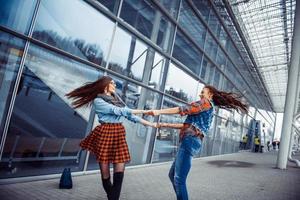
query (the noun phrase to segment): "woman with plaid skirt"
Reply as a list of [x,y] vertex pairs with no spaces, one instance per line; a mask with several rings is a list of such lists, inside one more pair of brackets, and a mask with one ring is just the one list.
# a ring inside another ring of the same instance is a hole
[[[130,156],[125,136],[126,134],[125,129],[121,121],[121,117],[124,117],[131,121],[141,123],[149,126],[156,127],[156,124],[147,121],[133,114],[139,114],[146,113],[149,111],[128,109],[125,104],[115,93],[115,83],[110,76],[103,76],[103,77],[94,82],[85,85],[74,90],[66,95],[69,98],[73,98],[74,100],[72,104],[75,108],[90,104],[92,101],[100,124],[83,140],[81,141],[80,146],[85,149],[93,153],[99,163],[103,186],[109,200],[115,200],[119,199],[124,175],[125,163],[130,162]],[[111,183],[110,176],[110,163],[112,163],[114,171],[113,178],[113,183]]]

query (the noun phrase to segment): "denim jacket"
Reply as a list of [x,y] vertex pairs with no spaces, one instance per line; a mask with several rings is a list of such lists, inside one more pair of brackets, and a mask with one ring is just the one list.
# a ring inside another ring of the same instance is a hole
[[214,107],[213,102],[208,100],[204,98],[203,98],[198,101],[194,102],[191,103],[191,104],[183,106],[180,107],[180,114],[183,115],[188,115],[184,123],[190,124],[199,129],[202,133],[206,135],[207,134],[212,122],[213,116]]
[[96,114],[97,114],[99,123],[122,123],[121,117],[123,116],[124,117],[131,121],[136,123],[141,121],[141,118],[133,114],[132,113],[132,109],[131,109],[127,107],[119,107],[109,103],[98,97],[99,98],[95,98],[93,102]]

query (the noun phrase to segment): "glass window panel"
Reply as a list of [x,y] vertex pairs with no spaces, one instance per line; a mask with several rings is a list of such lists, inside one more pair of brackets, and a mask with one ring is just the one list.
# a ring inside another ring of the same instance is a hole
[[233,62],[228,61],[227,63],[227,67],[225,69],[225,73],[228,77],[236,86],[237,84],[237,79],[240,79],[241,78],[238,73],[236,69],[232,63]]
[[205,39],[206,31],[205,27],[204,26],[200,21],[186,2],[187,1],[182,1],[182,5],[179,18],[179,23],[191,36],[197,43],[197,44],[203,48]]
[[217,124],[214,136],[215,136],[213,142],[212,151],[211,155],[217,155],[221,154],[221,149],[223,141],[223,139],[228,131],[228,122],[227,124],[225,120],[224,122],[224,119],[217,117],[215,117],[216,122]]
[[129,77],[137,80],[142,81],[143,72],[147,54],[148,47],[134,36],[119,28],[118,27],[115,37],[111,53],[110,60],[109,68],[119,73]]
[[208,22],[210,10],[211,10],[211,6],[209,1],[205,0],[192,0],[193,2],[193,3],[200,12],[206,22]]
[[249,108],[249,113],[248,111],[249,117],[250,115],[253,119],[254,118],[255,112],[255,108],[251,106]]
[[116,0],[96,0],[98,1],[103,5],[109,10],[115,14],[117,14],[118,8],[118,2],[120,1]]
[[[155,43],[162,48],[163,51],[167,52],[171,49],[171,45],[173,40],[173,36],[175,32],[175,28],[173,24],[164,17],[162,16],[160,20],[159,29],[157,34],[156,41],[154,38]],[[155,38],[155,36],[152,37]],[[160,16],[159,14],[158,16]]]
[[[159,128],[156,137],[155,144],[153,153],[152,158],[152,162],[161,162],[173,160],[177,152],[178,147],[179,143],[179,129]],[[179,115],[161,115],[160,120],[161,122],[172,123],[183,123],[185,118]],[[165,96],[163,104],[163,108],[169,108],[173,107],[182,106],[183,104],[176,101]]]
[[[83,1],[73,0],[65,0],[63,1],[42,1],[40,7],[34,32],[33,37],[46,43],[66,51],[72,54],[88,60],[97,64],[105,65],[105,59],[107,55],[114,24],[113,22]],[[67,7],[68,12],[65,11]],[[78,14],[83,13],[85,14]]]
[[24,46],[24,42],[23,41],[8,34],[0,31],[0,140],[2,136],[4,128],[4,125],[9,106],[11,97],[15,83],[17,74],[19,67]]
[[174,31],[174,26],[167,19],[151,1],[147,0],[135,1],[137,0],[124,0],[122,6],[121,15],[120,17],[144,35],[150,39],[165,50],[169,50],[169,44],[172,38],[171,36]]
[[217,57],[216,62],[219,66],[223,66],[221,65],[225,66],[226,64],[226,58],[224,53],[220,47],[219,46]]
[[213,84],[214,76],[214,74],[215,66],[210,63],[208,63],[206,71],[205,80],[207,84]]
[[[175,97],[187,102],[191,102],[195,100],[197,96],[198,88],[198,82],[183,71],[175,66],[175,65],[171,63],[169,69],[165,88],[165,92]],[[187,84],[181,84],[183,83],[189,83]]]
[[227,33],[225,31],[223,27],[222,25],[219,39],[224,48],[226,49],[229,39],[229,37]]
[[159,54],[160,53],[155,53],[154,60],[151,72],[150,83],[149,81],[148,85],[153,87],[154,88],[159,90],[161,85],[162,85],[162,80],[166,59]]
[[24,68],[9,127],[1,163],[11,168],[4,168],[6,172],[0,174],[6,177],[15,177],[60,173],[64,167],[71,167],[73,171],[77,171],[82,170],[84,157],[80,151],[79,142],[85,136],[90,113],[90,107],[84,107],[74,110],[71,106],[71,100],[66,98],[65,94],[87,82],[96,80],[102,72],[59,55],[35,46],[31,46],[28,52]]
[[208,24],[210,28],[217,38],[221,37],[220,36],[221,26],[219,21],[213,9],[212,11],[211,9],[209,18],[209,22]]
[[190,41],[189,41],[178,31],[176,35],[175,43],[174,47],[173,54],[172,56],[178,60],[183,64],[185,65],[192,71],[196,74],[198,75],[200,73],[200,69],[201,63],[202,53],[198,51]]
[[17,0],[0,0],[0,25],[1,25],[5,26],[22,33],[28,34],[29,28],[32,18],[36,2],[36,0],[21,0],[23,1]]
[[207,33],[206,43],[205,44],[205,48],[204,48],[206,53],[208,54],[213,61],[215,61],[216,56],[217,52],[218,46],[217,44],[209,33]]
[[201,68],[200,79],[201,77],[203,81],[205,79],[206,69],[207,71],[207,66],[209,63],[209,62],[206,57],[203,56],[202,67]]
[[219,88],[220,77],[221,75],[218,69],[216,67],[215,70],[213,83],[213,87],[214,86],[217,88]]
[[173,18],[176,18],[177,16],[178,11],[179,7],[180,0],[171,0],[173,1],[167,0],[159,0],[160,4],[164,5],[163,6],[169,13]]

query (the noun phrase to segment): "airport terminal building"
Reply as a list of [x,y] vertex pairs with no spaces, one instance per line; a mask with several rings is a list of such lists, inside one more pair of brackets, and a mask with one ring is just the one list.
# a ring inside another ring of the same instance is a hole
[[[79,143],[98,123],[93,107],[84,107],[75,110],[71,106],[71,101],[66,98],[65,94],[87,82],[93,81],[105,74],[112,76],[116,83],[117,92],[130,108],[143,109],[157,109],[183,105],[198,99],[198,95],[204,85],[209,84],[221,90],[234,92],[242,96],[250,105],[249,116],[217,108],[210,132],[205,138],[200,157],[238,152],[241,138],[246,134],[253,135],[258,132],[262,143],[273,140],[276,118],[272,102],[247,44],[230,7],[226,2],[217,0],[64,0],[57,1],[42,0],[0,0],[0,160],[0,180],[60,174],[65,167],[70,167],[72,171],[78,174],[100,169],[94,155],[80,149]],[[136,124],[124,119],[127,135],[127,141],[132,159],[128,166],[170,161],[175,157],[179,143],[178,130],[162,128],[158,129]],[[184,117],[177,115],[163,115],[159,117],[141,116],[149,121],[176,122],[183,122]]]

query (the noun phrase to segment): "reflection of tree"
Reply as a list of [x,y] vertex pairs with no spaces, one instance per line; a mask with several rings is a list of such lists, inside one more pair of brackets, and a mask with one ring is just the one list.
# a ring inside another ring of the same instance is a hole
[[185,101],[188,101],[188,95],[186,93],[185,94],[181,88],[179,92],[176,92],[171,86],[169,90],[166,90],[166,93],[171,95],[177,98],[181,99]]
[[90,44],[86,43],[86,41],[82,39],[75,39],[71,37],[63,37],[59,35],[55,32],[50,30],[50,31],[46,30],[48,31],[36,31],[33,33],[33,37],[37,39],[47,43],[48,44],[64,50],[74,55],[76,55],[85,58],[90,61],[94,63],[101,64],[103,57],[103,51],[102,51],[100,46],[96,44]]
[[133,74],[131,70],[129,72],[125,71],[127,70],[123,68],[120,64],[116,63],[110,63],[109,65],[109,69],[110,69],[121,74],[125,75],[130,78],[137,79],[135,78],[134,78]]

